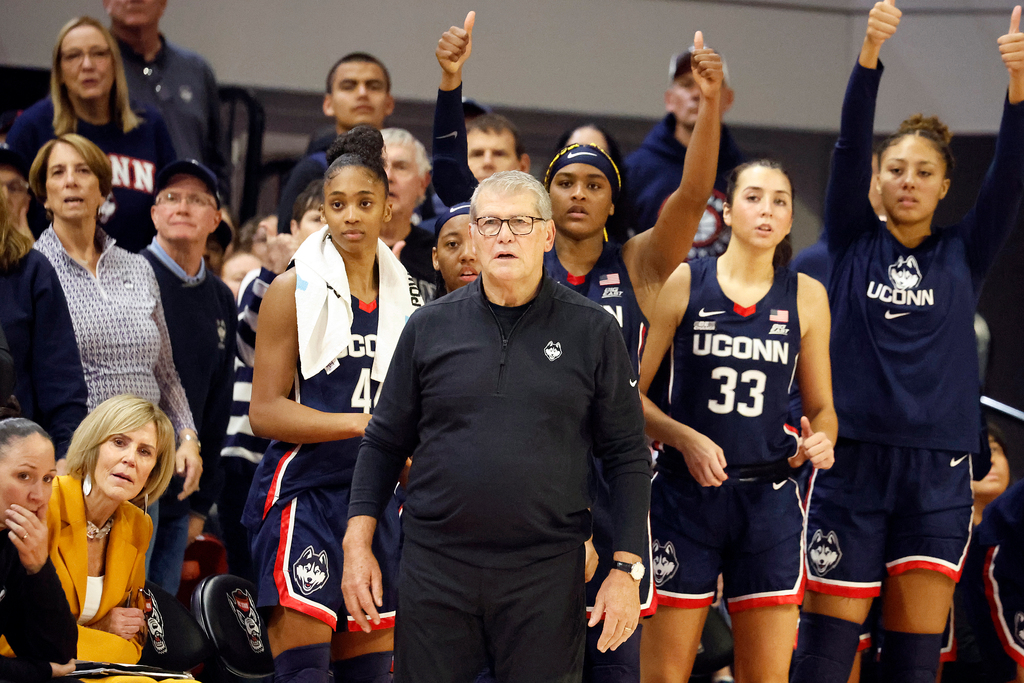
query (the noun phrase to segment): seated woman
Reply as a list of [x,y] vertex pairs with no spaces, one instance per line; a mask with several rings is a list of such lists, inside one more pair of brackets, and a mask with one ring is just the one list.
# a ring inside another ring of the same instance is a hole
[[0,679],[30,683],[40,682],[71,673],[74,668],[76,634],[74,620],[60,586],[53,564],[48,560],[47,508],[56,471],[53,445],[47,434],[35,423],[22,417],[0,421],[0,508],[7,533],[0,534],[0,632],[5,638],[0,649]]
[[177,470],[185,475],[182,500],[196,490],[202,470],[198,439],[189,405],[175,366],[158,285],[152,268],[144,257],[123,251],[98,224],[97,215],[112,185],[112,170],[106,155],[85,137],[66,133],[42,146],[30,169],[30,182],[37,198],[43,203],[53,224],[41,234],[34,247],[50,261],[66,297],[81,358],[88,396],[86,405],[91,410],[110,397],[128,393],[154,402],[169,416],[181,444],[176,453]]
[[[6,142],[27,160],[32,159],[48,140],[69,133],[79,133],[100,147],[116,167],[112,196],[103,206],[101,222],[108,233],[124,249],[137,252],[146,247],[156,233],[150,214],[153,203],[153,185],[156,171],[177,158],[168,130],[158,111],[151,106],[133,107],[129,101],[129,95],[118,45],[107,29],[96,19],[84,16],[71,20],[59,32],[53,52],[49,95],[24,111],[11,128]],[[36,235],[45,228],[44,224],[31,226]]]
[[140,507],[157,498],[166,489],[174,470],[174,433],[168,417],[152,402],[126,394],[108,399],[87,416],[75,433],[67,454],[68,475],[56,477],[47,519],[50,535],[50,554],[78,627],[78,659],[133,664],[139,661],[146,633],[140,593],[145,583],[145,555],[152,533],[152,521]]

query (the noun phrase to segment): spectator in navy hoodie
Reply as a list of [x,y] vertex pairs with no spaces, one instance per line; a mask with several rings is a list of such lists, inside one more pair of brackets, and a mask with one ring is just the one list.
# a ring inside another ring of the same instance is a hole
[[158,234],[143,254],[153,267],[159,287],[176,367],[189,403],[201,444],[202,467],[198,490],[185,500],[178,499],[184,477],[176,476],[159,504],[159,518],[148,577],[173,594],[177,592],[185,549],[203,530],[204,522],[218,494],[220,450],[230,415],[234,369],[236,314],[234,299],[227,285],[207,269],[203,257],[208,238],[222,222],[215,174],[196,160],[179,160],[161,169],[156,179],[157,197],[151,213]]
[[[154,233],[149,211],[152,205],[155,172],[176,158],[175,150],[165,123],[157,110],[150,107],[133,107],[129,102],[128,88],[117,43],[101,23],[90,17],[79,17],[67,23],[60,31],[53,52],[49,96],[28,108],[16,121],[7,138],[7,143],[26,159],[33,159],[47,141],[68,133],[77,133],[94,143],[108,156],[112,169],[112,190],[99,212],[98,222],[106,234],[115,239],[119,247],[136,253],[148,244]],[[48,226],[31,224],[34,233],[38,235]]]
[[11,214],[5,193],[0,192],[0,322],[6,335],[14,366],[16,382],[13,393],[20,405],[21,415],[38,423],[52,436],[60,468],[73,432],[86,415],[87,390],[78,348],[67,303],[58,278],[47,258],[32,248],[32,240],[17,230],[15,216]]
[[[626,158],[626,178],[631,190],[637,221],[636,230],[641,232],[654,226],[665,201],[679,186],[687,151],[697,118],[700,93],[691,71],[691,49],[674,56],[670,64],[671,83],[665,93],[666,117],[648,133],[640,148]],[[722,209],[725,198],[726,180],[731,170],[747,159],[736,145],[727,127],[722,125],[716,183],[689,254],[689,259],[705,256],[717,256],[724,252],[729,240],[729,230],[722,220]],[[728,68],[722,85],[720,111],[723,116],[733,104],[734,92],[729,86]]]

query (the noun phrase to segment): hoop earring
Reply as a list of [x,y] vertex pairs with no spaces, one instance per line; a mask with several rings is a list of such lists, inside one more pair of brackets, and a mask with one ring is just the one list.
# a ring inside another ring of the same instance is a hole
[[92,482],[91,475],[87,473],[84,478],[82,483],[82,487],[83,495],[86,496],[90,495],[92,488]]

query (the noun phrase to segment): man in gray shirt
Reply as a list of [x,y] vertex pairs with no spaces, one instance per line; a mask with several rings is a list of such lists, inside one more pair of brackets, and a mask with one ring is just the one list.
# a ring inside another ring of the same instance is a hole
[[164,118],[179,158],[195,158],[216,173],[220,195],[226,197],[230,189],[220,133],[220,105],[214,73],[207,61],[198,54],[167,41],[160,32],[158,25],[166,7],[166,0],[103,0],[103,5],[111,20],[111,32],[119,42],[131,100],[156,107]]

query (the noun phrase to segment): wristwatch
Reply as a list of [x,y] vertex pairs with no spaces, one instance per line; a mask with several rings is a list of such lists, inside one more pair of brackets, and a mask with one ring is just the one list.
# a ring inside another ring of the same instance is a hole
[[617,569],[626,573],[636,581],[640,581],[645,576],[645,568],[642,562],[631,563],[619,561],[613,561],[612,566],[613,569]]

